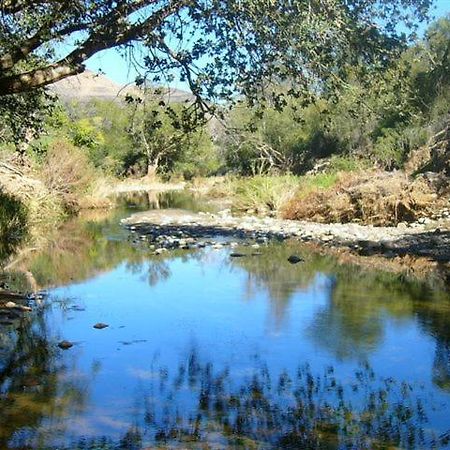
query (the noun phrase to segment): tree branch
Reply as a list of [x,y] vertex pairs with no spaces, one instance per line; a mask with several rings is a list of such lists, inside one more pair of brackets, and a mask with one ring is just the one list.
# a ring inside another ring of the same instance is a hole
[[[117,47],[133,40],[137,40],[154,31],[161,23],[175,12],[188,3],[189,0],[179,0],[170,3],[164,8],[157,11],[141,22],[131,25],[125,23],[113,30],[109,27],[105,27],[90,36],[78,47],[63,59],[47,67],[33,70],[22,74],[9,76],[0,78],[0,96],[27,91],[53,83],[69,76],[83,72],[85,70],[84,61],[96,53],[104,49]],[[143,5],[144,1],[139,1],[135,3]]]

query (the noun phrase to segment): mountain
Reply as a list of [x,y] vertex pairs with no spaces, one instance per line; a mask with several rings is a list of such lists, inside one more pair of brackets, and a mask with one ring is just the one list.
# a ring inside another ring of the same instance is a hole
[[[137,96],[141,94],[140,88],[133,84],[122,86],[103,75],[87,70],[81,74],[63,79],[51,85],[50,89],[58,95],[63,100],[76,100],[86,102],[95,98],[109,100],[122,99],[128,94]],[[167,102],[178,103],[188,100],[192,100],[193,96],[189,93],[181,90],[164,88],[164,92],[161,98]]]

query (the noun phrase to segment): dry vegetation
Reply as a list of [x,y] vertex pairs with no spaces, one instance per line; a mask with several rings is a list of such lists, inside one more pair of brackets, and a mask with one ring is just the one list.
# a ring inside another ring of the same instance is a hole
[[437,193],[432,186],[423,179],[412,179],[401,172],[388,173],[371,171],[361,174],[340,174],[335,185],[327,189],[317,189],[306,194],[300,190],[295,197],[282,208],[282,214],[284,218],[299,220],[310,220],[320,222],[339,222],[343,223],[357,221],[365,224],[382,225],[394,225],[403,221],[413,221],[422,216],[426,215],[438,201]]
[[[98,177],[91,164],[81,150],[70,145],[65,142],[56,142],[50,147],[46,156],[41,165],[32,164],[31,160],[27,166],[15,159],[14,155],[3,155],[0,161],[0,190],[2,197],[0,220],[1,241],[11,240],[14,235],[11,230],[19,232],[26,228],[34,244],[40,244],[47,232],[60,224],[62,219],[84,207],[109,206],[109,201],[105,200],[108,190],[105,186],[106,181]],[[20,209],[21,225],[16,224],[16,209]]]
[[47,153],[41,174],[41,178],[46,186],[52,193],[60,198],[65,208],[70,211],[75,211],[79,209],[79,198],[86,194],[95,177],[94,170],[85,152],[78,148],[63,141],[57,141],[51,145]]
[[49,189],[43,181],[38,179],[35,173],[29,168],[20,168],[12,161],[0,161],[0,185],[4,193],[13,197],[23,205],[27,212],[29,227],[34,227],[49,222],[58,222],[63,214],[61,202],[57,195]]

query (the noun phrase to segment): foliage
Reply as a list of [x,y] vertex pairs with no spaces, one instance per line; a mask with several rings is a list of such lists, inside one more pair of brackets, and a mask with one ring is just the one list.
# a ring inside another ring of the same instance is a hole
[[420,179],[412,181],[405,175],[398,173],[377,173],[372,171],[367,173],[341,176],[337,176],[335,186],[329,186],[325,189],[316,189],[306,192],[300,189],[297,195],[283,207],[282,213],[284,218],[299,220],[310,220],[327,223],[332,222],[344,222],[357,221],[365,224],[384,225],[395,225],[403,221],[412,221],[424,214],[435,199],[436,195],[426,182]]
[[310,193],[333,187],[339,179],[338,174],[330,172],[313,175],[301,176],[286,175],[282,176],[261,176],[237,178],[228,178],[227,194],[233,198],[233,208],[238,211],[245,211],[250,210],[260,213],[280,214],[286,204],[289,204],[292,199],[299,196],[305,197]]
[[218,165],[210,135],[206,126],[191,128],[186,107],[181,104],[168,104],[149,93],[143,98],[128,98],[129,108],[128,112],[129,125],[126,131],[132,144],[127,153],[127,158],[123,161],[124,169],[132,173],[151,176],[158,174],[166,174],[177,172],[188,178],[198,175],[210,175]]
[[449,78],[450,18],[446,17],[431,25],[424,39],[404,51],[396,61],[388,65],[385,70],[375,75],[362,77],[358,73],[362,68],[348,70],[346,83],[330,98],[315,90],[313,102],[307,104],[301,99],[288,101],[284,110],[279,112],[276,104],[269,105],[264,111],[243,106],[236,107],[229,115],[230,128],[222,140],[226,160],[230,168],[236,172],[245,175],[260,173],[303,173],[314,167],[316,162],[333,155],[348,160],[362,161],[362,166],[372,164],[389,170],[402,167],[412,151],[426,144],[431,135],[444,128],[449,119],[450,85]]
[[41,89],[29,92],[18,95],[9,95],[2,97],[0,104],[0,144],[5,143],[12,142],[19,153],[23,156],[29,143],[38,136],[43,129],[43,124],[47,115],[51,112],[54,105],[53,101],[53,97]]
[[0,263],[6,259],[16,248],[23,239],[27,232],[27,211],[23,203],[18,199],[4,192],[0,189]]
[[[103,49],[128,45],[135,57],[133,43],[140,41],[147,73],[154,82],[176,77],[187,82],[200,104],[200,98],[214,100],[218,98],[232,100],[241,95],[254,100],[267,90],[267,81],[290,83],[289,94],[297,96],[303,93],[308,97],[313,87],[330,91],[345,78],[347,69],[360,60],[372,70],[382,67],[405,41],[404,36],[397,32],[399,23],[414,29],[413,20],[426,20],[430,0],[392,0],[388,2],[351,0],[346,2],[306,3],[302,0],[265,2],[260,0],[207,1],[123,0],[112,2],[108,0],[45,1],[33,2],[4,0],[2,4],[2,15],[0,23],[0,96],[34,89],[83,71],[85,60]],[[272,93],[270,96],[279,108],[285,103],[285,94]],[[58,47],[68,49],[61,55],[55,51],[55,42],[75,44]],[[203,113],[209,105],[201,103]]]
[[233,207],[238,210],[253,210],[256,212],[277,212],[282,205],[295,193],[299,182],[297,177],[291,176],[270,177],[266,176],[257,176],[250,178],[237,179],[232,183],[233,195]]
[[49,147],[43,167],[42,176],[45,184],[51,192],[55,193],[62,199],[65,206],[68,210],[76,209],[79,196],[87,191],[94,178],[93,168],[89,162],[87,155],[80,149],[64,141],[57,141]]

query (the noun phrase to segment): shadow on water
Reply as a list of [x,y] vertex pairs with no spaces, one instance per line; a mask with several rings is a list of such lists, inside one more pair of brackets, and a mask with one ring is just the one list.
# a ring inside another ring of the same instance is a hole
[[[100,397],[101,387],[93,375],[102,372],[102,363],[92,363],[109,341],[81,342],[64,354],[56,346],[61,333],[70,323],[68,315],[58,321],[51,312],[60,307],[70,311],[72,300],[59,293],[31,317],[25,318],[17,329],[0,328],[0,448],[85,449],[202,448],[282,449],[399,448],[449,448],[450,428],[443,405],[450,405],[450,301],[448,286],[426,284],[386,272],[364,270],[356,266],[339,264],[333,257],[317,255],[296,243],[273,243],[254,252],[248,246],[236,249],[247,256],[230,259],[228,250],[181,250],[153,256],[144,246],[132,246],[118,222],[128,211],[153,207],[181,207],[186,204],[173,193],[174,198],[162,197],[152,204],[149,198],[130,195],[112,215],[80,218],[64,225],[41,253],[31,254],[20,262],[20,269],[31,271],[40,287],[89,285],[89,292],[95,292],[95,277],[104,273],[106,286],[120,276],[125,277],[124,286],[148,293],[137,315],[147,315],[142,324],[131,323],[133,340],[141,329],[154,330],[147,345],[143,339],[139,353],[132,345],[107,347],[109,367],[105,374],[118,386]],[[389,361],[394,370],[387,376],[381,351],[398,343],[406,329],[418,328],[410,345],[418,345],[417,355],[425,356],[419,345],[435,348],[427,363],[430,384],[409,376],[403,362]],[[198,267],[213,277],[198,281],[206,284],[190,294],[180,273]],[[178,327],[173,321],[178,314],[201,315],[200,325]],[[226,331],[236,323],[242,323],[247,335],[227,345]],[[99,406],[117,432],[93,427]],[[161,320],[169,330],[167,336],[179,336],[180,341],[166,343],[157,326]],[[286,259],[294,253],[303,256],[306,262],[292,265]],[[127,398],[119,395],[122,384],[136,386]],[[126,305],[108,305],[108,309],[126,308],[118,314],[132,314]],[[206,335],[197,336],[198,344],[192,342],[192,334],[204,327]],[[137,379],[123,375],[135,363]],[[114,396],[120,396],[119,406],[107,406]],[[183,309],[180,294],[192,311]],[[293,348],[277,347],[278,339]],[[118,301],[110,291],[98,291]],[[308,344],[300,355],[295,347]],[[283,340],[289,329],[293,339]],[[121,336],[118,328],[110,336]],[[249,344],[252,338],[261,348]],[[180,351],[169,354],[173,346]],[[86,320],[92,328],[93,317]]]

